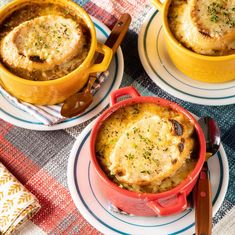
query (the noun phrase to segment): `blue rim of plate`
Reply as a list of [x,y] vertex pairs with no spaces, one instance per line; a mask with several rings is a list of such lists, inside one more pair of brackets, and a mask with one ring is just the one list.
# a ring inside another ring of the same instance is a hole
[[[74,163],[73,175],[76,191],[83,205],[90,214],[91,215],[100,223],[107,228],[111,230],[120,234],[127,235],[132,235],[121,231],[114,228],[98,217],[85,201],[80,190],[76,175],[76,171],[79,157],[80,157],[80,153],[89,136],[91,132],[91,129],[83,138],[77,150],[76,151]],[[90,178],[90,171],[91,173],[90,166],[91,162],[89,160],[88,169],[88,176],[89,186],[95,199],[102,208],[110,215],[116,219],[117,219],[127,224],[129,224],[133,226],[142,227],[158,227],[168,225],[177,221],[181,219],[191,212],[192,210],[193,209],[189,209],[189,211],[185,214],[179,218],[167,223],[158,225],[151,225],[147,226],[130,223],[125,221],[118,218],[107,210],[98,199],[95,194],[93,189],[92,186]],[[212,203],[215,204],[218,198],[221,191],[223,181],[224,177],[224,173],[223,164],[220,151],[219,151],[217,155],[219,160],[220,170],[220,178],[218,188]],[[195,225],[195,223],[192,223],[184,228],[173,233],[167,234],[170,235],[174,235],[179,234],[186,231]]]
[[216,90],[220,91],[221,90],[227,90],[235,87],[235,85],[234,85],[230,87],[215,89],[216,88],[210,89],[193,86],[182,81],[171,73],[163,63],[162,59],[159,52],[159,47],[158,43],[161,31],[162,31],[162,26],[161,26],[159,31],[158,31],[156,43],[156,48],[159,59],[166,72],[173,77],[179,82],[189,87],[201,90],[211,91],[211,90],[215,91]]
[[[115,64],[116,64],[115,68],[115,72],[113,80],[111,85],[104,96],[102,98],[96,105],[89,110],[85,112],[81,115],[77,117],[71,118],[63,121],[62,123],[65,123],[80,119],[81,118],[87,114],[91,112],[105,100],[109,94],[113,87],[117,78],[118,68],[119,66],[117,53],[115,56]],[[17,120],[30,124],[40,125],[44,126],[46,125],[41,122],[35,122],[22,119],[11,114],[4,110],[0,107],[0,111],[9,116]],[[101,26],[94,22],[95,27],[107,38],[108,36],[108,34]],[[24,112],[25,112],[18,107],[14,105],[3,95],[1,91],[0,90],[0,95],[11,105],[12,105],[16,108]]]
[[[227,99],[235,97],[235,95],[228,96],[222,97],[209,97],[193,95],[184,91],[178,89],[167,82],[163,79],[155,69],[150,60],[149,57],[147,50],[147,37],[149,30],[149,28],[152,22],[157,15],[159,11],[157,10],[155,10],[151,17],[150,17],[145,29],[143,36],[144,52],[146,59],[153,73],[165,84],[175,90],[186,95],[196,98],[215,100],[220,99]],[[166,72],[176,80],[179,82],[183,83],[183,84],[188,86],[194,88],[201,90],[211,90],[209,91],[218,90],[225,90],[230,89],[235,87],[235,86],[227,87],[229,88],[213,89],[206,89],[192,86],[183,82],[170,73],[165,66],[161,63]],[[162,62],[161,58],[159,54],[158,46],[158,42],[160,33],[162,27],[160,27],[160,29],[158,32],[156,42],[156,48],[157,52],[160,62]]]

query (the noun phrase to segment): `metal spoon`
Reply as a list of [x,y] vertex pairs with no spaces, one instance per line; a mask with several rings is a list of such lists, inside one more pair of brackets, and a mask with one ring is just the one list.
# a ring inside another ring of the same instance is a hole
[[208,158],[214,155],[218,152],[220,145],[220,130],[217,123],[213,118],[209,117],[204,117],[199,119],[199,123],[203,131],[205,137],[206,143],[206,159],[202,169],[200,173],[199,178],[195,186],[194,191],[195,218],[195,225],[196,235],[212,235],[212,199],[211,186],[209,176],[209,171],[207,162]]
[[203,117],[198,120],[198,122],[200,125],[203,131],[205,137],[206,143],[207,160],[211,156],[215,155],[217,152],[219,148],[221,140],[220,131],[220,130],[217,123],[213,118],[209,117]]
[[[82,91],[71,96],[65,100],[63,105],[61,109],[61,114],[62,116],[70,118],[76,116],[84,111],[89,107],[93,100],[93,96],[91,93],[91,88],[95,81],[97,79],[96,74],[91,74],[88,80],[87,86]],[[120,18],[115,25],[105,43],[105,45],[111,48],[113,52],[113,56],[114,55],[117,49],[123,40],[123,39],[127,32],[131,21],[131,18],[129,14],[125,13],[126,14],[122,14]],[[102,60],[102,56],[99,55],[94,62],[98,63]]]

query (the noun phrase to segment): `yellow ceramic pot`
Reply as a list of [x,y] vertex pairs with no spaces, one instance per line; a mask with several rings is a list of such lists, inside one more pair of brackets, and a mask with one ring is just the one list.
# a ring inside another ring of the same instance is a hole
[[[1,84],[6,90],[19,99],[30,103],[43,105],[60,103],[70,96],[78,91],[86,84],[89,74],[97,72],[104,72],[108,67],[112,58],[112,50],[106,46],[97,42],[95,28],[93,23],[86,11],[74,2],[67,0],[15,0],[1,9],[0,12],[0,23],[10,14],[17,9],[21,8],[21,7],[31,3],[36,3],[43,2],[57,4],[64,7],[66,9],[73,9],[83,19],[90,31],[91,37],[91,44],[90,49],[86,58],[82,64],[78,68],[67,75],[58,79],[47,81],[33,81],[21,78],[11,73],[0,63],[0,80]],[[102,53],[104,57],[101,63],[97,64],[93,64],[93,59],[96,52]]]
[[229,81],[235,79],[235,54],[223,56],[207,56],[198,54],[186,48],[180,43],[176,40],[174,36],[171,32],[169,27],[167,18],[168,14],[168,9],[172,0],[165,0],[164,4],[157,0],[151,0],[152,4],[161,11],[164,33],[165,40],[167,48],[169,54],[171,59],[178,69],[191,78],[197,80],[205,82],[216,83],[224,82]]

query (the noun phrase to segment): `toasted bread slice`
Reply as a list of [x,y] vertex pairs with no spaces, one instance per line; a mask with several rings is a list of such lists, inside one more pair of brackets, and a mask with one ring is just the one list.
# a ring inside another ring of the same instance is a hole
[[226,38],[233,37],[234,40],[235,24],[235,0],[222,0],[218,1],[210,0],[189,0],[188,2],[190,9],[191,18],[193,22],[197,28],[199,32],[213,38],[217,38],[226,36]]
[[19,69],[24,69],[28,71],[34,71],[32,70],[42,71],[51,70],[56,66],[65,63],[70,60],[82,50],[84,42],[82,30],[78,24],[71,19],[68,19],[61,16],[53,15],[48,15],[35,18],[32,20],[24,22],[15,28],[2,40],[2,44],[0,49],[3,60],[9,67]]
[[[220,9],[214,6],[215,2],[212,0],[187,0],[189,1],[181,0],[174,0],[171,5],[168,17],[171,30],[179,42],[180,42],[186,47],[200,54],[209,55],[221,55],[230,53],[230,51],[235,49],[235,10],[235,6],[234,1],[221,1]],[[229,14],[230,20],[226,16],[223,14]]]
[[187,131],[187,127],[180,123],[179,120],[162,118],[158,116],[153,116],[144,118],[134,124],[127,130],[122,135],[116,144],[110,156],[110,160],[111,164],[109,169],[112,175],[114,175],[119,182],[131,185],[147,185],[153,182],[160,184],[162,180],[173,175],[184,163],[186,159],[190,157],[190,154],[193,148],[193,141],[190,136],[192,134],[192,130]]

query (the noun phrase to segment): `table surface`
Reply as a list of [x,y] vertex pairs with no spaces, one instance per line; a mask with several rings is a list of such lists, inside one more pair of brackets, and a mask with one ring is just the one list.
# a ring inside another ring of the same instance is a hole
[[[76,138],[90,121],[72,128],[56,131],[46,132],[34,131],[21,128],[12,125],[0,119],[0,161],[33,193],[37,196],[42,206],[40,212],[22,228],[21,234],[99,234],[99,232],[88,223],[82,216],[76,208],[73,202],[68,189],[66,172],[69,154]],[[224,201],[221,207],[213,219],[213,234],[234,234],[235,224],[235,211],[234,207],[235,201],[234,191],[235,177],[235,105],[219,106],[206,106],[189,103],[174,97],[170,95],[161,89],[148,77],[141,64],[138,54],[138,48],[137,43],[139,30],[144,20],[146,15],[152,7],[147,0],[77,0],[76,2],[87,10],[89,14],[95,17],[104,23],[111,29],[121,13],[126,12],[130,13],[132,17],[132,23],[128,33],[122,45],[125,63],[124,75],[121,87],[131,85],[137,88],[142,95],[147,95],[163,97],[176,102],[198,116],[210,116],[216,119],[221,129],[222,141],[229,160],[229,177],[230,175],[229,187]],[[9,0],[0,0],[0,7],[11,1]]]

